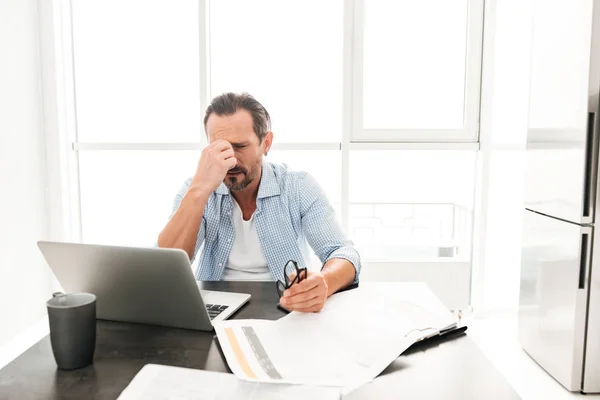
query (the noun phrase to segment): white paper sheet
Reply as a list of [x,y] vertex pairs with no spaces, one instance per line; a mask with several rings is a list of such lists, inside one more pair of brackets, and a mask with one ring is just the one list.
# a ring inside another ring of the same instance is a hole
[[149,364],[140,371],[118,398],[120,400],[224,400],[252,399],[257,400],[281,400],[285,399],[296,400],[314,399],[337,400],[341,398],[340,390],[335,388],[326,388],[296,385],[280,385],[265,383],[253,383],[240,380],[232,374]]
[[424,283],[371,283],[362,285],[357,289],[337,294],[328,299],[322,311],[318,313],[291,313],[277,321],[253,320],[235,320],[218,322],[215,329],[228,364],[236,376],[245,380],[263,382],[295,383],[341,387],[344,394],[372,380],[413,343],[455,324],[455,319]]

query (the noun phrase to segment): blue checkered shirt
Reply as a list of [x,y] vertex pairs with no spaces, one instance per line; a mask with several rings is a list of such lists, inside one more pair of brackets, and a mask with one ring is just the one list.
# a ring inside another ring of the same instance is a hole
[[[353,264],[356,270],[356,283],[361,269],[360,258],[351,241],[347,239],[336,220],[334,211],[322,190],[312,176],[305,172],[288,171],[287,166],[264,162],[257,197],[257,207],[254,217],[262,252],[274,280],[283,279],[283,266],[290,260],[295,260],[302,266],[308,267],[309,255],[306,247],[307,241],[323,264],[334,258],[346,259]],[[220,280],[228,260],[235,238],[232,216],[233,202],[228,188],[222,183],[209,198],[198,234],[193,258],[194,262],[200,250],[200,261],[196,273],[196,280]],[[175,213],[188,189],[192,179],[190,177],[175,198],[173,212]]]

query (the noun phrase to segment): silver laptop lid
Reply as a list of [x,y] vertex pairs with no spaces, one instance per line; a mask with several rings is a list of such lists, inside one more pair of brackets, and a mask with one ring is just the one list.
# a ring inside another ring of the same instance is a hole
[[175,249],[140,248],[40,241],[38,245],[47,262],[66,292],[88,292],[97,295],[97,318],[116,321],[145,323],[173,327],[204,330],[211,330],[212,326],[192,272],[188,256],[183,250]]

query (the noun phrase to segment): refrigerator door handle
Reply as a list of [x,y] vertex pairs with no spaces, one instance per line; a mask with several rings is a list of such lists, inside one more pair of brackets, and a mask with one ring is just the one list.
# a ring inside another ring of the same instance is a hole
[[591,251],[591,231],[589,232],[582,233],[582,237],[580,251],[580,261],[579,280],[578,289],[585,289],[585,285],[587,273],[591,259],[590,253]]
[[585,160],[583,210],[584,223],[592,223],[594,216],[594,205],[596,194],[596,186],[598,159],[598,146],[597,123],[596,112],[589,112],[588,115],[586,149]]

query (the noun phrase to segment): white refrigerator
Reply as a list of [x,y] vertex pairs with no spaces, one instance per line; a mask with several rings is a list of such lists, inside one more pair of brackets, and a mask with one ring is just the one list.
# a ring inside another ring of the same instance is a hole
[[595,226],[600,220],[600,200],[598,174],[600,63],[600,0],[534,0],[527,146],[526,155],[525,202],[519,309],[519,341],[524,350],[544,369],[568,390],[589,393],[600,393],[600,233]]

